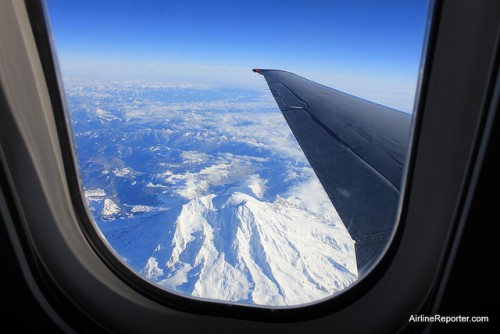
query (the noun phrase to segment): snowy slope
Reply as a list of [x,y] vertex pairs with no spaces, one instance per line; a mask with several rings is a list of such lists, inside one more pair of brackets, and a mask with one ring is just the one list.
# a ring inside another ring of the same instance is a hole
[[[140,237],[140,251],[131,246],[130,242],[123,239],[123,229],[119,228],[114,232],[122,235],[120,239],[109,232],[112,225],[125,227],[124,222],[108,223],[102,228],[110,241],[121,240],[122,244],[113,243],[113,247],[128,260],[131,265],[148,278],[164,287],[195,296],[212,299],[264,305],[294,305],[316,301],[328,297],[350,285],[357,277],[353,243],[342,224],[337,225],[323,221],[322,217],[279,197],[273,202],[264,202],[243,193],[234,193],[229,196],[209,195],[195,198],[183,205],[176,218],[173,213],[163,214],[162,221],[149,225],[150,232],[144,228],[144,224],[136,223],[136,230],[129,234]],[[137,255],[142,253],[142,261]]]

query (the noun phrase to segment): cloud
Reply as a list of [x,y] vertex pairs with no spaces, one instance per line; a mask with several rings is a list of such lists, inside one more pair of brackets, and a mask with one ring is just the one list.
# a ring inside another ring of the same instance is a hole
[[258,175],[254,174],[249,177],[248,181],[248,186],[252,191],[254,194],[258,199],[262,199],[267,189],[266,183],[267,185],[268,181],[264,179],[263,179]]
[[[127,133],[129,124],[135,137],[141,132],[163,138],[161,146],[155,145],[148,148],[149,152],[168,152],[168,157],[156,165],[165,171],[156,174],[147,184],[148,189],[155,188],[163,192],[171,192],[186,199],[190,199],[212,193],[215,188],[230,185],[233,190],[241,192],[243,187],[256,198],[263,199],[268,196],[280,195],[312,212],[328,217],[337,217],[335,210],[271,95],[266,91],[184,87],[180,85],[168,85],[123,82],[119,83],[95,83],[82,89],[79,85],[71,86],[71,95],[93,99],[87,92],[97,91],[106,94],[115,91],[116,97],[111,100],[113,108],[106,108],[106,116],[121,116],[122,122],[121,132]],[[112,170],[118,177],[132,174],[131,168],[121,166]],[[177,156],[171,154],[174,150],[178,151]]]

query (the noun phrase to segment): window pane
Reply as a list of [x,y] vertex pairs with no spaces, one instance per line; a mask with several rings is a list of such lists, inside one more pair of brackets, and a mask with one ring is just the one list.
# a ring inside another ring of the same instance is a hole
[[[234,2],[194,1],[179,2],[159,1],[87,1],[71,2],[48,0],[48,8],[59,57],[85,197],[96,227],[123,263],[149,281],[169,291],[203,299],[251,305],[296,306],[326,299],[351,286],[367,269],[382,252],[394,229],[424,34],[428,1],[416,1],[401,3],[339,2],[265,1]],[[376,103],[366,102],[284,72],[250,71],[255,67],[281,69]],[[337,104],[341,113],[331,119],[328,108]],[[361,248],[379,241],[377,250]],[[377,125],[382,122],[392,124],[388,130]]]

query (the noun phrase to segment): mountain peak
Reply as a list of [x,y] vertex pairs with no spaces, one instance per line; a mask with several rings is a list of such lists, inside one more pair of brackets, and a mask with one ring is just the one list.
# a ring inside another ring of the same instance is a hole
[[[261,201],[247,194],[235,192],[222,201],[214,194],[193,199],[184,205],[175,221],[175,231],[171,242],[172,252],[168,259],[155,251],[148,261],[150,266],[152,257],[159,268],[148,268],[148,272],[155,273],[155,281],[168,288],[203,298],[220,299],[243,303],[290,305],[314,301],[328,297],[352,283],[357,278],[356,265],[352,255],[354,249],[351,239],[334,226],[320,222],[318,217],[291,204],[284,197],[272,202]],[[229,286],[239,287],[233,291]],[[157,275],[160,268],[162,275]],[[213,203],[222,202],[219,206]]]

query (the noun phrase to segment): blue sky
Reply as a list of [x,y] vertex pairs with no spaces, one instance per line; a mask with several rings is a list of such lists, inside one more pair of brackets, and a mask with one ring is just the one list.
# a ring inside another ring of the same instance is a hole
[[81,1],[47,0],[50,19],[64,76],[70,78],[82,77],[99,79],[183,82],[254,87],[261,87],[263,81],[250,71],[254,67],[284,69],[336,88],[401,109],[411,109],[419,67],[429,1],[300,1],[296,0],[238,1],[152,1],[107,1],[89,0]]

